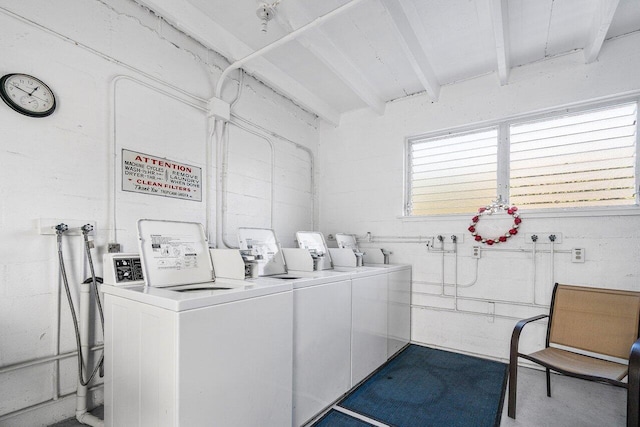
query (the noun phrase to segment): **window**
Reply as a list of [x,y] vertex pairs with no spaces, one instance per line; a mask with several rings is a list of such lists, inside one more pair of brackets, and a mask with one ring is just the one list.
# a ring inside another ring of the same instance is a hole
[[636,205],[636,161],[638,101],[579,112],[565,112],[549,117],[507,121],[493,127],[444,135],[411,138],[408,142],[407,215],[423,215],[469,213],[497,198],[498,193],[512,204],[531,209]]
[[635,157],[637,104],[633,103],[610,108],[592,111],[541,121],[510,125],[510,202],[519,206],[538,207],[568,207],[622,205],[635,204]]
[[410,170],[411,189],[410,202],[411,214],[420,215],[473,212],[481,205],[496,195],[497,171],[497,127],[472,132],[436,138],[414,140],[410,144]]

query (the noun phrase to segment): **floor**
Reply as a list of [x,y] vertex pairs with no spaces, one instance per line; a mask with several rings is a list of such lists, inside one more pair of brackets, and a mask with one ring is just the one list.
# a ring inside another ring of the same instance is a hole
[[559,375],[551,375],[551,398],[546,396],[546,384],[544,371],[520,368],[518,372],[518,394],[516,420],[507,417],[507,403],[505,399],[502,417],[501,427],[626,427],[626,389],[577,379]]
[[[518,386],[518,398],[517,419],[513,420],[507,416],[507,404],[505,400],[502,418],[500,427],[626,427],[626,389],[576,379],[557,375],[552,375],[552,398],[547,398],[544,372],[522,367],[519,371]],[[74,418],[49,426],[53,427],[73,427],[82,426]],[[102,417],[102,407],[98,407],[93,414]]]

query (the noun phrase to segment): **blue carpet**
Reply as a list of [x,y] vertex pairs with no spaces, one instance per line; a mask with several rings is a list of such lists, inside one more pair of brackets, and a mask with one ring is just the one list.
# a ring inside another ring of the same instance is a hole
[[371,427],[372,425],[363,421],[357,419],[332,409],[321,419],[312,426],[315,427]]
[[338,404],[340,406],[391,426],[408,427],[497,427],[500,423],[507,373],[506,364],[455,353],[411,345]]

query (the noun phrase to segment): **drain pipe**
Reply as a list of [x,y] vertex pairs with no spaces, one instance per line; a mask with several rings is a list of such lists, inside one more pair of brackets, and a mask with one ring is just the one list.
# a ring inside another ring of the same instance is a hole
[[[83,366],[89,367],[89,328],[91,283],[84,283],[80,285],[80,323],[81,351],[78,357],[82,357]],[[83,424],[91,426],[100,427],[104,427],[104,421],[88,412],[87,404],[88,396],[88,384],[84,386],[79,378],[77,389],[76,400],[76,417],[77,421]]]

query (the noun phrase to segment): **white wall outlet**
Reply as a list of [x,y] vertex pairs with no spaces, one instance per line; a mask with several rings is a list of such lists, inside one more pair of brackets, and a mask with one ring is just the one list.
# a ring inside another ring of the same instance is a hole
[[571,257],[571,262],[576,263],[584,263],[585,261],[585,249],[583,248],[572,248]]
[[81,227],[87,224],[91,225],[94,230],[88,233],[91,236],[95,235],[96,226],[96,222],[92,220],[64,219],[60,219],[40,218],[38,221],[38,230],[40,235],[55,235],[56,231],[55,227],[62,223],[68,225],[68,230],[63,234],[68,235],[82,235]]
[[479,259],[481,256],[481,251],[479,246],[473,246],[472,251],[472,258]]

